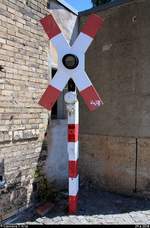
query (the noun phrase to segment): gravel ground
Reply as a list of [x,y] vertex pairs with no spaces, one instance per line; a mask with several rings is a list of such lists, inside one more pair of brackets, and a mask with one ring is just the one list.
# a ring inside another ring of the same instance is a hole
[[135,197],[124,196],[108,192],[101,191],[98,189],[94,189],[92,185],[88,184],[80,187],[78,209],[77,215],[68,215],[67,210],[67,196],[66,192],[60,192],[57,196],[55,200],[55,204],[54,208],[45,215],[46,216],[41,217],[37,215],[35,210],[30,209],[23,213],[16,219],[10,224],[60,224],[120,224],[139,224],[150,225],[150,200],[146,199],[134,198]]

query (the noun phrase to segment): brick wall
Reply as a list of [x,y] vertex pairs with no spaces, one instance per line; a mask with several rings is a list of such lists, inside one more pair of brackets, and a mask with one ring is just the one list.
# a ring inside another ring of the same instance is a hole
[[38,105],[38,100],[45,89],[47,85],[49,77],[48,72],[48,45],[47,38],[38,20],[48,14],[47,4],[48,0],[0,0],[0,167],[0,175],[6,182],[5,187],[0,189],[0,219],[3,219],[13,214],[29,204],[31,199],[35,174],[39,177],[40,176],[39,171],[37,173],[37,168],[44,166],[46,151],[41,149],[43,144],[44,134],[47,128],[48,112],[46,111]]

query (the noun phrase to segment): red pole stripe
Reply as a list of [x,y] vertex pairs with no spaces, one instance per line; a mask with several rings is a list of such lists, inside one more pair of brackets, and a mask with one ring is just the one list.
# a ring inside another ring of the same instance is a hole
[[42,25],[45,31],[49,38],[50,39],[59,34],[60,32],[61,34],[61,31],[54,19],[52,15],[50,15],[46,16],[47,17],[41,19],[40,22]]
[[69,177],[74,178],[76,178],[78,174],[78,160],[74,161],[69,161]]
[[68,142],[77,142],[78,140],[79,128],[79,124],[68,124]]
[[50,85],[49,85],[42,96],[39,102],[40,105],[49,110],[50,110],[56,101],[59,96],[61,92],[62,91],[60,91],[52,86]]
[[78,196],[69,196],[69,214],[74,214],[77,210],[77,206]]
[[103,19],[101,17],[94,14],[93,14],[89,16],[86,22],[81,31],[81,32],[85,33],[85,34],[90,36],[90,37],[94,38],[98,30],[102,27],[103,21]]

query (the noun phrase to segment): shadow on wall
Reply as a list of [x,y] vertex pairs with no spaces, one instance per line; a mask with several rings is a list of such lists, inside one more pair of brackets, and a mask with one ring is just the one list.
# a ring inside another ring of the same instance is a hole
[[9,183],[8,186],[7,186],[6,182],[5,185],[1,186],[0,191],[0,203],[1,201],[0,210],[0,221],[2,221],[9,216],[14,215],[14,213],[18,213],[21,209],[21,208],[26,207],[26,205],[28,201],[27,197],[28,193],[27,194],[28,189],[23,186],[22,185],[22,173],[19,169],[17,173],[17,174],[14,178],[12,183]]
[[45,174],[45,167],[48,155],[48,134],[49,122],[48,120],[48,125],[44,135],[44,139],[41,147],[41,151],[39,155],[36,168],[34,173],[32,187],[32,193],[30,198],[30,202],[37,203],[39,203],[47,200],[47,199],[51,200],[52,198],[52,194],[51,187],[49,183]]
[[72,33],[70,44],[72,46],[75,41],[76,40],[79,33],[79,27],[78,29],[79,20],[77,16],[77,19],[76,19],[74,27]]

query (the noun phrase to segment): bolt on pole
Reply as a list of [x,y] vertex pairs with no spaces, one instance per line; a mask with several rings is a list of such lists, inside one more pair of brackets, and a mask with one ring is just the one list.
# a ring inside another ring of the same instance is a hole
[[77,211],[78,196],[79,186],[79,178],[78,169],[79,149],[79,123],[79,101],[78,103],[76,92],[69,92],[65,94],[65,100],[67,108],[68,118],[68,143],[67,147],[68,153],[68,166],[69,186],[69,193],[68,206],[68,210],[69,214],[75,214]]

